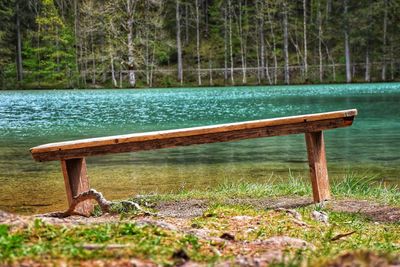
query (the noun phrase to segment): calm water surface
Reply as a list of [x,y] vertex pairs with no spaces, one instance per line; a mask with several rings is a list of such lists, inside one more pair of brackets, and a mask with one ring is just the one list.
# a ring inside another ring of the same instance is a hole
[[[337,179],[349,172],[375,174],[377,178],[400,184],[400,83],[385,84],[299,86],[181,89],[119,90],[12,91],[0,92],[0,209],[25,213],[52,211],[63,208],[66,202],[59,162],[39,163],[32,161],[28,148],[44,143],[82,138],[196,126],[338,110],[342,109],[357,108],[359,113],[352,127],[327,131],[325,135],[330,176]],[[307,177],[306,153],[303,134],[288,136],[247,140],[229,143],[213,144],[135,153],[130,153],[88,158],[88,171],[92,186],[112,199],[125,198],[138,193],[171,192],[187,188],[211,187],[227,181],[242,181],[265,182],[274,177],[288,177],[289,169],[294,175]]]

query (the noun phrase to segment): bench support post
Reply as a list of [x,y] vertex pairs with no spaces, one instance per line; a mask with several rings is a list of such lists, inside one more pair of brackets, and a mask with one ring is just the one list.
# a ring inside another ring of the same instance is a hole
[[[62,159],[61,162],[62,169],[67,196],[68,204],[71,205],[72,199],[79,194],[86,191],[90,190],[89,181],[87,175],[86,166],[86,162],[85,158],[77,158],[73,159]],[[78,204],[75,209],[75,212],[85,215],[89,215],[93,210],[93,204],[89,201],[85,201]]]
[[313,196],[314,202],[321,202],[330,199],[330,192],[326,160],[324,139],[322,130],[315,132],[305,133],[305,137],[306,141],[308,157],[310,171],[310,175],[312,184]]

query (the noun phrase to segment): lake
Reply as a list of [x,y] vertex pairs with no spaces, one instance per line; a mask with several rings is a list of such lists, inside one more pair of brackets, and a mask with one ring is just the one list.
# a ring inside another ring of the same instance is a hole
[[[325,131],[325,137],[329,174],[332,179],[339,179],[349,173],[375,175],[377,180],[400,185],[400,83],[375,84],[247,87],[148,89],[138,90],[60,90],[0,91],[0,209],[21,213],[33,213],[60,210],[66,207],[66,196],[59,162],[37,163],[30,158],[29,148],[45,143],[83,138],[197,126],[304,114],[354,108],[358,109],[359,113],[352,127]],[[129,153],[88,158],[88,172],[92,187],[104,193],[107,198],[120,199],[139,194],[173,192],[185,189],[212,187],[220,183],[247,181],[263,183],[276,179],[284,179],[290,176],[308,178],[306,149],[303,135],[287,136],[247,140],[236,142],[201,145],[135,153]]]

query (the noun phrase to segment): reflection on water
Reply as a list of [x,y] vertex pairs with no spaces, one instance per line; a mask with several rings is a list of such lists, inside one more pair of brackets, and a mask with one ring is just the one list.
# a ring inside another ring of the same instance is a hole
[[[342,109],[356,108],[360,111],[352,127],[326,131],[326,144],[330,175],[339,177],[346,171],[368,171],[378,174],[379,178],[398,182],[400,165],[400,83],[386,84],[256,87],[191,89],[113,90],[18,91],[0,92],[0,209],[28,212],[55,210],[66,205],[59,162],[37,163],[30,158],[29,147],[49,142],[101,136],[177,128],[330,111]],[[136,193],[177,191],[182,187],[212,186],[225,181],[266,181],[271,175],[287,177],[289,168],[297,175],[307,176],[307,168],[304,138],[301,134],[291,136],[246,140],[238,142],[202,145],[136,153],[130,153],[89,158],[89,173],[92,185],[111,198],[123,198]]]

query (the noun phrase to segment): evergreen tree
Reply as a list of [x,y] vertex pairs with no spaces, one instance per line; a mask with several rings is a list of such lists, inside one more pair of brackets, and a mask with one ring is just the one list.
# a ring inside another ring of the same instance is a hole
[[30,77],[30,82],[35,82],[40,87],[49,83],[60,83],[71,87],[70,83],[73,79],[75,68],[75,60],[74,39],[72,29],[66,25],[58,13],[53,0],[43,0],[41,4],[39,16],[36,17],[36,30],[32,30],[28,32],[28,40],[24,45],[24,66],[27,71],[33,73]]

